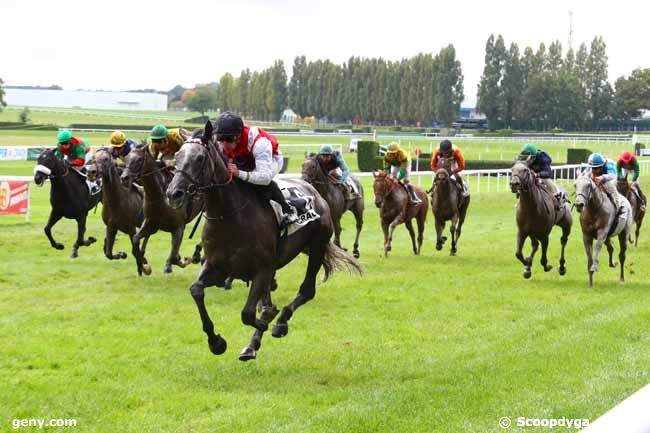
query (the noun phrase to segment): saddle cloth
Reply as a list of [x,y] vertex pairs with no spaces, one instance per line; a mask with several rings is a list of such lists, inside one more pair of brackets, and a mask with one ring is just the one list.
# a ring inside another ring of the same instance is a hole
[[[304,193],[304,191],[294,184],[276,178],[276,182],[287,200],[287,202],[296,208],[298,216],[297,222],[290,225],[286,228],[286,235],[288,236],[305,227],[307,224],[320,218],[320,215],[316,212],[314,202],[314,197]],[[278,225],[281,223],[283,214],[281,205],[271,200],[270,203],[275,213]]]

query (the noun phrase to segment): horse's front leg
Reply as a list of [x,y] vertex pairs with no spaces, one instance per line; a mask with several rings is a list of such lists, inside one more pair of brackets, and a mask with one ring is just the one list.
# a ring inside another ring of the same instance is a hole
[[598,231],[597,234],[598,234],[595,245],[593,249],[593,261],[590,267],[590,272],[598,272],[599,260],[599,255],[603,245],[606,241],[607,232],[607,228]]
[[224,274],[216,268],[212,266],[206,261],[198,277],[190,287],[190,292],[198,308],[202,324],[203,330],[207,336],[210,350],[213,354],[218,355],[223,354],[227,348],[227,342],[218,334],[214,334],[214,325],[207,311],[204,301],[204,288],[215,284],[220,279],[226,278]]
[[452,240],[451,241],[451,248],[450,255],[454,257],[457,253],[457,248],[458,234],[457,230],[459,217],[458,214],[454,214],[451,221],[450,230]]
[[552,268],[552,266],[548,264],[547,252],[548,250],[549,238],[547,234],[546,236],[544,236],[540,237],[540,241],[542,250],[542,254],[540,262],[545,272],[549,272]]
[[356,223],[356,234],[354,243],[353,248],[353,256],[358,259],[360,257],[359,246],[359,241],[360,235],[363,225],[363,210],[360,206],[356,205],[353,211],[355,217]]
[[531,264],[528,259],[524,258],[522,250],[526,239],[528,235],[519,230],[517,236],[517,243],[515,256],[525,267],[523,276],[527,279],[531,277],[532,273],[531,268]]
[[333,219],[334,237],[334,241],[335,245],[345,250],[345,249],[341,247],[340,240],[340,235],[342,230],[341,225],[340,219],[342,218],[342,214],[338,219]]
[[619,235],[619,244],[620,252],[619,250],[620,273],[620,281],[622,284],[625,280],[624,273],[624,265],[625,263],[627,246],[629,234],[628,230],[623,230]]
[[388,248],[387,252],[391,250],[392,239],[393,237],[393,233],[397,225],[399,225],[404,219],[404,215],[405,214],[401,213],[388,225]]
[[611,238],[607,238],[605,242],[605,245],[607,249],[608,253],[609,267],[613,268],[617,266],[617,264],[613,259],[614,248],[612,242]]
[[84,237],[86,229],[86,224],[87,214],[84,214],[77,219],[77,239],[75,243],[71,254],[71,258],[78,258],[78,248],[81,246],[88,246],[97,241],[94,237],[90,237],[86,240],[84,240]]
[[583,233],[583,242],[587,259],[587,266],[589,278],[588,277],[589,283],[589,288],[593,288],[593,272],[592,268],[593,264],[593,239],[587,235]]
[[127,256],[125,252],[119,251],[114,256],[113,251],[114,243],[116,238],[117,228],[110,226],[106,226],[106,237],[104,241],[104,253],[107,259],[111,260],[120,259],[125,259]]
[[561,244],[561,254],[559,264],[559,275],[566,275],[566,271],[565,262],[566,264],[565,255],[565,248],[570,234],[571,228],[571,221],[569,221],[564,223],[561,227],[562,231],[561,240],[560,238]]
[[52,235],[51,230],[54,225],[62,218],[61,214],[52,209],[47,223],[45,227],[44,226],[44,231],[52,247],[58,250],[64,249],[64,245],[55,241]]
[[182,268],[186,267],[186,262],[180,256],[179,252],[182,241],[184,230],[184,225],[172,231],[171,248],[170,254],[165,264],[164,273],[172,273],[172,265],[176,265]]
[[[270,287],[262,296],[259,302],[260,310],[260,318],[259,320],[268,324],[278,315],[279,309],[272,303],[270,289]],[[245,361],[256,358],[256,352],[260,349],[264,331],[259,329],[256,329],[249,343],[242,351],[239,356],[240,360]]]
[[[140,277],[143,273],[146,275],[151,275],[151,268],[145,256],[146,246],[149,238],[156,230],[149,220],[145,219],[139,231],[131,238],[132,246],[132,253],[136,261],[137,270]],[[142,248],[140,246],[140,240],[144,238]]]
[[409,233],[410,237],[412,241],[412,245],[413,253],[418,256],[418,251],[416,243],[415,233],[414,229],[412,225],[412,220],[407,219],[405,222],[405,225]]
[[447,239],[443,234],[445,223],[443,220],[439,220],[438,218],[434,218],[436,233],[437,240],[436,241],[436,250],[440,251],[443,247],[444,244]]
[[382,220],[381,224],[384,236],[384,249],[385,257],[389,256],[388,255],[388,253],[391,249],[391,246],[389,241],[388,230],[388,223]]

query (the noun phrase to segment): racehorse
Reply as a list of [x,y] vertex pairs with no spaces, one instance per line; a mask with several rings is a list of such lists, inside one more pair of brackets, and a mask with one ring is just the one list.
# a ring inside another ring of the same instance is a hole
[[[422,202],[414,205],[409,203],[409,196],[404,186],[394,177],[383,171],[373,171],[375,204],[380,210],[380,216],[382,228],[384,235],[384,253],[386,258],[391,250],[392,237],[395,227],[401,223],[405,224],[410,235],[414,254],[419,255],[422,243],[429,203],[427,195],[418,186],[413,186],[415,192]],[[412,224],[412,218],[416,218],[418,229],[418,238],[416,246],[414,230]]]
[[[541,242],[542,256],[540,262],[546,272],[551,270],[552,266],[548,265],[547,252],[550,232],[555,224],[562,229],[561,241],[561,254],[559,262],[559,274],[564,276],[566,272],[565,249],[572,226],[572,217],[570,208],[568,203],[562,203],[560,210],[556,209],[554,195],[541,185],[533,171],[523,161],[518,161],[513,164],[510,186],[513,193],[518,194],[519,198],[516,208],[516,219],[518,228],[516,256],[525,267],[524,278],[530,278],[532,274],[531,268],[534,256]],[[525,258],[522,253],[523,246],[527,237],[530,237],[532,246],[530,256]]]
[[39,186],[43,186],[45,180],[49,178],[51,183],[50,202],[52,207],[48,221],[44,229],[52,247],[60,250],[64,249],[64,245],[55,241],[51,232],[52,227],[63,217],[76,220],[77,224],[77,238],[73,246],[71,255],[72,259],[78,257],[78,247],[83,246],[88,246],[97,241],[93,236],[84,240],[87,216],[89,210],[95,207],[101,199],[101,192],[91,195],[85,177],[78,173],[55,155],[55,149],[46,149],[37,157],[37,165],[34,169],[34,181]]
[[434,217],[437,236],[436,249],[441,250],[447,238],[442,235],[445,226],[445,222],[451,220],[450,230],[452,239],[450,255],[455,256],[457,252],[457,243],[461,233],[461,229],[465,219],[470,200],[469,196],[463,198],[462,185],[459,187],[453,179],[446,168],[439,168],[435,174],[432,187],[430,190],[432,212]]
[[334,243],[340,247],[341,219],[345,211],[351,211],[355,217],[356,223],[356,234],[353,249],[353,254],[356,259],[360,257],[359,248],[359,238],[363,223],[364,199],[363,188],[359,180],[356,176],[350,176],[350,179],[354,184],[359,194],[351,199],[347,200],[340,186],[333,183],[318,160],[317,156],[310,156],[303,161],[302,170],[302,179],[311,184],[327,202],[329,206],[334,226]]
[[[211,352],[216,355],[224,353],[227,347],[226,339],[214,332],[214,325],[204,304],[204,288],[215,285],[222,286],[227,276],[250,281],[249,295],[241,313],[242,323],[256,328],[252,339],[238,357],[243,361],[256,358],[263,334],[279,311],[271,302],[270,289],[276,270],[291,262],[300,252],[306,252],[309,258],[305,277],[294,300],[283,308],[272,332],[273,337],[285,337],[289,331],[288,322],[296,310],[315,296],[315,279],[322,265],[325,270],[325,280],[338,268],[343,267],[361,273],[361,267],[353,257],[330,241],[333,231],[331,216],[327,203],[310,184],[298,179],[286,181],[294,192],[310,197],[314,209],[321,217],[311,220],[293,234],[280,238],[277,218],[269,203],[264,201],[255,186],[237,179],[228,173],[226,157],[216,142],[212,123],[208,121],[200,138],[187,141],[176,155],[177,167],[166,194],[173,206],[181,206],[197,194],[205,195],[206,222],[203,229],[202,240],[205,251],[205,259],[201,272],[191,286],[190,291],[198,309]],[[256,306],[261,303],[261,316],[256,318]]]
[[[190,202],[182,209],[172,208],[167,202],[165,194],[166,187],[171,179],[172,168],[162,163],[155,161],[146,143],[142,142],[131,149],[126,158],[126,163],[121,178],[122,183],[128,187],[134,180],[144,187],[145,194],[144,203],[144,221],[141,228],[135,236],[133,242],[138,274],[151,274],[151,269],[145,256],[146,243],[140,249],[140,240],[148,238],[159,230],[171,233],[172,238],[170,254],[165,263],[164,273],[172,273],[172,264],[184,268],[189,261],[182,258],[179,253],[186,224],[195,218],[201,210],[203,205],[202,200],[194,200]],[[196,246],[192,259],[193,263],[200,261],[201,244]]]
[[133,248],[134,238],[137,228],[141,226],[143,221],[143,196],[134,187],[126,188],[121,184],[117,168],[109,149],[101,147],[95,154],[95,163],[98,174],[102,180],[102,218],[106,226],[106,236],[104,242],[104,254],[109,260],[120,259],[125,259],[127,256],[126,252],[119,251],[113,255],[113,247],[118,230],[128,235]]
[[[605,192],[587,172],[577,177],[575,183],[575,191],[576,195],[575,206],[580,215],[580,219],[583,235],[583,241],[588,261],[589,287],[593,287],[593,273],[598,271],[599,256],[603,243],[607,247],[610,267],[617,267],[613,259],[613,246],[611,242],[611,236],[618,236],[619,242],[620,282],[624,282],[624,265],[626,257],[627,243],[631,233],[633,224],[632,209],[627,199],[619,194],[618,200],[622,205],[622,213],[618,214],[614,205]],[[592,241],[596,240],[595,247]]]
[[[642,207],[642,203],[632,185],[625,179],[618,179],[617,184],[617,189],[620,194],[627,198],[630,203],[633,215],[633,219],[636,226],[634,240],[635,247],[638,246],[638,240],[641,226],[645,215],[645,211]],[[630,244],[632,241],[630,237]]]

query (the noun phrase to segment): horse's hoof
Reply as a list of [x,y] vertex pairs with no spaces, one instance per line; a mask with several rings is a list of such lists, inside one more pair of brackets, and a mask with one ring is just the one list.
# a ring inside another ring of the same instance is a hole
[[559,270],[559,274],[562,276],[566,274],[566,267],[562,266],[560,266]]
[[551,271],[552,270],[552,266],[550,265],[545,265],[544,267],[544,271],[547,272]]
[[168,274],[172,273],[172,269],[171,266],[165,266],[164,270],[162,271],[166,274]]
[[457,251],[455,250],[451,250],[450,252],[450,256],[455,256],[457,255]]
[[96,242],[97,240],[97,239],[91,236],[90,238],[89,236],[85,243],[87,247],[88,246],[91,245],[91,244]]
[[286,336],[288,333],[288,324],[286,323],[277,323],[277,321],[272,331],[272,336],[276,338],[280,338]]
[[358,250],[356,250],[353,252],[353,256],[357,259],[359,259],[360,258],[360,254]]
[[128,255],[127,254],[126,252],[120,251],[122,252],[118,252],[118,259],[126,259]]
[[222,338],[218,333],[213,339],[208,338],[208,342],[210,350],[214,355],[220,355],[225,352],[227,348],[227,344],[226,340]]
[[200,263],[201,261],[200,255],[193,255],[191,259],[191,263],[196,264]]
[[444,243],[440,242],[436,244],[436,250],[438,251],[442,250],[443,246],[443,244]]
[[598,266],[594,265],[593,264],[589,270],[590,273],[593,273],[598,272]]
[[617,266],[617,262],[613,262],[608,265],[612,268],[618,267]]
[[62,250],[64,249],[64,245],[60,243],[56,243],[54,247],[58,250]]
[[247,361],[251,360],[256,359],[256,350],[249,346],[246,346],[241,352],[239,355],[239,360],[242,361]]
[[151,266],[147,263],[146,263],[142,265],[142,272],[146,275],[151,275],[152,271]]
[[232,288],[232,284],[233,280],[231,278],[227,278],[223,286],[224,290],[231,290]]
[[70,258],[78,258],[78,253],[77,251],[73,251],[70,256]]
[[525,270],[523,274],[524,278],[527,279],[531,278],[532,274],[532,271],[530,270]]

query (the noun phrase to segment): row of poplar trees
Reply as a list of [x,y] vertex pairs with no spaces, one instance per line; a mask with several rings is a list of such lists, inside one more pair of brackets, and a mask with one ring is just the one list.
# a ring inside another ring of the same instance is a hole
[[507,49],[503,37],[491,35],[486,44],[484,69],[478,86],[477,111],[486,114],[491,129],[502,128],[543,130],[555,128],[574,130],[599,129],[601,122],[612,117],[615,112],[614,90],[608,81],[608,61],[605,43],[600,35],[594,38],[589,47],[583,43],[575,53],[570,47],[564,55],[561,43],[556,40],[547,47],[542,42],[536,51],[527,46],[522,54],[517,44],[512,42]]
[[220,79],[218,87],[218,105],[221,110],[233,110],[260,120],[279,120],[285,107],[290,107],[299,117],[313,116],[339,122],[398,124],[413,124],[430,125],[434,120],[446,124],[451,123],[457,117],[463,96],[463,77],[454,47],[450,45],[441,50],[437,55],[423,54],[399,61],[388,61],[381,58],[368,58],[352,57],[345,63],[339,65],[327,60],[308,61],[304,55],[296,57],[293,66],[292,77],[288,82],[282,61],[276,61],[274,66],[259,73],[243,70],[238,78],[227,73]]

